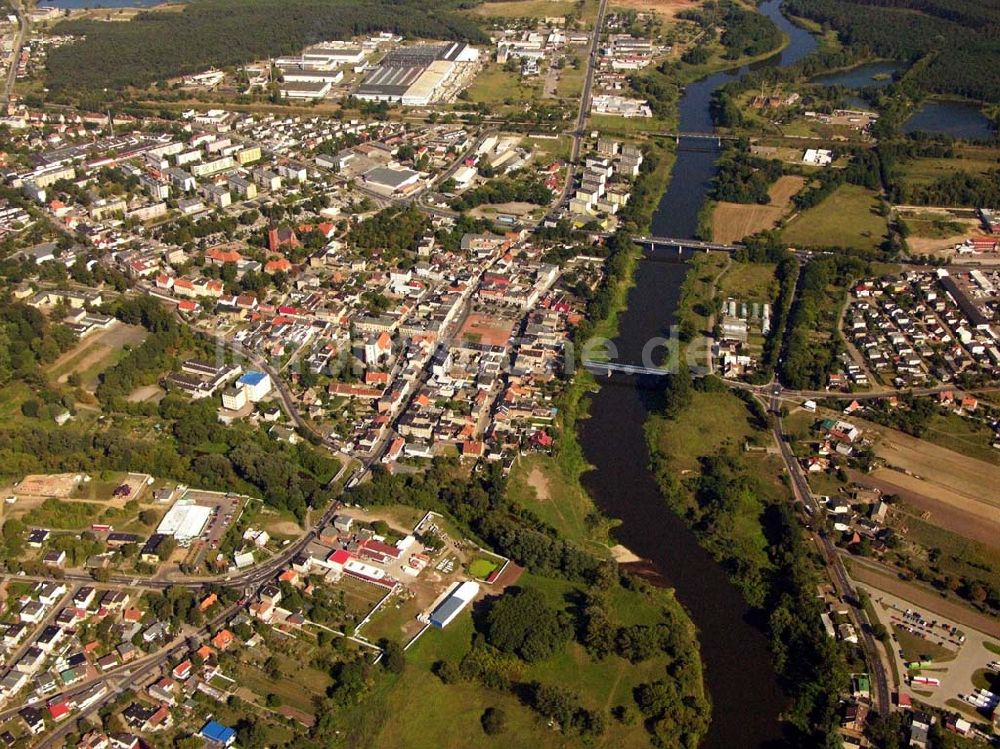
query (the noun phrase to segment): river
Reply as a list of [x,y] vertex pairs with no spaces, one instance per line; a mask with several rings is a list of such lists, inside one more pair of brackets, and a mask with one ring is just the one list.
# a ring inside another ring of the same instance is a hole
[[[647,572],[674,589],[698,629],[706,682],[713,704],[712,723],[702,746],[708,749],[755,749],[781,739],[779,715],[788,704],[773,667],[766,637],[737,589],[729,581],[724,571],[698,543],[692,531],[666,505],[651,474],[643,425],[660,400],[656,390],[608,380],[592,398],[588,418],[580,422],[579,437],[588,461],[596,468],[583,476],[583,484],[605,515],[622,520],[615,532],[616,539],[653,565]],[[639,362],[645,342],[666,332],[672,319],[688,265],[668,256],[650,257],[639,262],[616,340],[619,362]],[[694,237],[698,215],[713,177],[716,153],[680,148],[670,181],[653,219],[653,233],[661,236]],[[713,75],[688,86],[680,102],[680,131],[707,131],[713,129],[708,107],[713,90],[747,71],[743,69]],[[778,0],[768,0],[759,7],[791,38],[788,47],[761,65],[785,65],[800,59],[816,47],[813,37],[781,16]]]

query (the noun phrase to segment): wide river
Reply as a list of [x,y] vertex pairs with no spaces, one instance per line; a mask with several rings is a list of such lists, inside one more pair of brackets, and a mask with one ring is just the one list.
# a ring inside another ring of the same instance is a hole
[[[722,568],[700,547],[692,531],[666,506],[650,471],[643,425],[660,400],[656,392],[607,379],[592,399],[588,418],[580,422],[579,435],[586,457],[595,469],[583,475],[583,484],[605,515],[622,520],[615,533],[617,539],[653,565],[651,572],[673,588],[698,629],[706,682],[713,704],[712,725],[702,746],[713,749],[756,749],[781,738],[779,715],[787,705],[771,661],[767,640],[737,589],[731,584]],[[664,335],[672,322],[687,265],[665,255],[640,261],[616,340],[619,362],[640,362],[643,345],[653,337]],[[654,235],[684,238],[694,237],[698,216],[714,173],[715,154],[681,147],[667,188],[653,219]],[[708,131],[713,128],[709,112],[710,95],[717,87],[747,72],[747,68],[713,75],[688,86],[680,102],[681,131]],[[815,39],[780,15],[780,0],[769,0],[758,7],[790,37],[790,45],[762,65],[788,65],[814,50]],[[719,423],[717,429],[726,430],[730,425]]]

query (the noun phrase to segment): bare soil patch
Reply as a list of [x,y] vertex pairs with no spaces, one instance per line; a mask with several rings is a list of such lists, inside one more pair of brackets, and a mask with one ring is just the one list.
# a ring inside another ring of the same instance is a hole
[[532,468],[527,477],[527,484],[534,490],[539,501],[546,501],[551,499],[551,495],[548,478],[545,474],[538,466]]
[[77,373],[88,378],[83,383],[84,387],[92,391],[96,388],[100,367],[104,362],[109,361],[126,345],[136,346],[146,337],[146,332],[141,326],[127,325],[116,321],[107,329],[85,337],[78,344],[58,358],[49,368],[49,373],[56,377],[56,381],[61,384],[65,383],[71,374]]
[[712,217],[713,239],[718,242],[725,243],[736,242],[753,233],[773,228],[789,209],[792,197],[801,189],[805,182],[803,177],[787,175],[779,178],[769,191],[770,203],[766,205],[723,202],[716,203]]
[[616,0],[613,4],[614,8],[620,7],[630,9],[642,13],[655,13],[668,18],[672,18],[682,10],[699,7],[699,3],[692,0]]

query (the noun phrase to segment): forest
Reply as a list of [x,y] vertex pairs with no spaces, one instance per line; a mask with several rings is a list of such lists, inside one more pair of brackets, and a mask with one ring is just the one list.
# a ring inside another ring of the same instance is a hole
[[840,342],[835,339],[818,346],[814,336],[817,331],[830,331],[834,327],[837,311],[830,308],[828,297],[829,286],[842,290],[865,271],[866,263],[856,258],[840,255],[832,255],[812,260],[806,265],[800,276],[798,292],[790,314],[788,330],[784,340],[784,353],[780,366],[781,381],[788,387],[798,390],[820,389],[826,386],[828,376],[836,362]]
[[489,182],[466,192],[452,201],[452,208],[459,211],[469,210],[478,206],[486,204],[499,204],[511,202],[523,202],[546,206],[552,199],[552,192],[540,181],[527,178],[521,178],[513,179],[501,178]]
[[971,3],[960,0],[789,0],[786,7],[794,15],[805,17],[836,29],[842,41],[850,47],[864,49],[874,56],[910,62],[931,55],[929,62],[915,73],[916,80],[927,92],[957,95],[988,102],[1000,101],[1000,7],[995,3]]
[[764,159],[755,157],[749,153],[749,144],[743,140],[736,143],[728,142],[717,163],[717,173],[714,179],[711,196],[714,200],[748,204],[766,204],[770,202],[769,188],[781,175],[783,170],[781,162],[775,159]]
[[83,36],[83,41],[51,49],[47,59],[47,85],[52,92],[116,90],[129,86],[145,86],[157,80],[298,52],[308,44],[386,30],[409,38],[485,41],[476,23],[455,12],[461,3],[445,0],[194,0],[180,12],[147,11],[139,14],[131,22],[65,21],[57,25],[56,33]]

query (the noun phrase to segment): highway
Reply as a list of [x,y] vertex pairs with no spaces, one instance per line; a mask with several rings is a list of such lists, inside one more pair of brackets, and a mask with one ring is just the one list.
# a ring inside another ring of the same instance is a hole
[[[873,635],[866,614],[860,605],[857,593],[848,577],[837,548],[824,532],[814,533],[814,540],[824,560],[838,594],[844,602],[850,606],[850,614],[861,639],[860,643],[865,653],[873,686],[873,703],[876,710],[885,715],[892,710],[891,694],[887,672],[878,644]],[[814,498],[802,469],[786,439],[780,414],[780,386],[771,390],[769,407],[774,415],[772,431],[783,461],[788,472],[795,497],[815,516],[821,516],[824,510]]]

